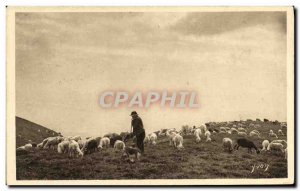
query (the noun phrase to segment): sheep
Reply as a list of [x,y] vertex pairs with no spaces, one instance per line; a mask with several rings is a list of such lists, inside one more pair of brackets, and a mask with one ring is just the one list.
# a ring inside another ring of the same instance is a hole
[[239,132],[246,132],[248,131],[244,128],[240,127],[238,129]]
[[194,134],[196,138],[196,142],[200,142],[201,140],[201,136],[202,134],[200,129],[196,129],[194,132]]
[[262,143],[262,147],[263,147],[262,151],[266,151],[270,143],[268,140],[264,140]]
[[100,141],[100,143],[98,147],[99,148],[103,149],[101,148],[105,147],[103,148],[108,148],[110,144],[110,139],[107,137],[103,137]]
[[259,128],[262,127],[258,124],[257,124],[253,127],[255,128]]
[[68,152],[70,141],[65,140],[63,141],[62,142],[58,144],[58,149],[57,147],[58,153],[61,153],[68,153]]
[[260,132],[257,130],[252,130],[254,133],[255,131],[255,133],[260,135]]
[[150,143],[150,139],[149,136],[145,136],[144,140],[144,144],[149,144]]
[[252,130],[249,134],[250,137],[254,136],[258,136],[256,137],[260,138],[260,134],[256,133],[258,132],[253,131]]
[[235,128],[231,128],[230,130],[231,134],[238,134],[238,130]]
[[82,149],[85,145],[87,140],[79,140],[77,141],[81,150],[82,150]]
[[83,157],[83,152],[80,150],[79,145],[75,140],[71,140],[69,144],[69,156],[71,157],[75,156],[80,157],[78,156]]
[[249,126],[250,128],[254,128],[255,125],[252,123],[250,123]]
[[125,150],[125,143],[123,141],[117,140],[114,145],[114,149],[117,150]]
[[230,127],[224,127],[226,130],[227,131],[231,129]]
[[223,149],[226,150],[227,149],[230,154],[233,150],[233,143],[231,139],[226,137],[224,138],[223,139]]
[[169,140],[169,145],[172,146],[173,145],[173,141],[172,143],[173,139],[173,137],[178,133],[173,132],[170,132],[169,129],[166,133],[167,136]]
[[254,148],[255,149],[257,154],[261,153],[260,152],[259,150],[253,142],[249,140],[244,138],[241,138],[237,140],[237,143],[234,148],[237,150],[240,148],[238,147],[243,147],[248,148],[248,152],[251,153],[252,153],[252,148]]
[[32,144],[29,143],[24,145],[25,150],[29,150],[32,149]]
[[247,133],[245,132],[238,132],[238,135],[243,136],[247,136]]
[[224,127],[220,127],[220,131],[228,132],[226,131],[228,130]]
[[177,134],[172,138],[172,140],[173,146],[178,149],[184,148],[183,147],[183,137],[181,135]]
[[82,149],[84,152],[84,154],[90,153],[89,154],[93,152],[97,151],[98,147],[97,141],[94,139],[89,139],[86,143],[84,148]]
[[199,130],[200,128],[201,132],[205,133],[207,130],[207,128],[205,124],[201,124],[203,125],[200,125]]
[[280,128],[278,131],[278,135],[280,135],[284,136],[284,134],[282,130]]
[[272,142],[268,145],[267,150],[269,151],[273,151],[271,150],[275,151],[279,151],[278,150],[282,152],[283,154],[284,152],[284,148],[283,144],[279,143],[276,143]]
[[151,133],[149,136],[149,140],[151,145],[156,145],[157,137],[158,136],[154,133]]
[[269,137],[273,137],[278,138],[278,137],[275,133],[271,132],[269,133]]
[[205,134],[206,138],[206,142],[211,142],[211,137],[210,139],[211,134],[210,131],[206,131]]
[[222,130],[218,132],[221,134],[226,134],[228,132],[224,131],[222,131]]
[[287,142],[284,140],[274,140],[270,143],[281,143],[286,149],[287,146]]
[[45,148],[53,148],[54,150],[55,146],[56,146],[65,139],[61,137],[50,137],[50,140],[49,138],[44,147]]

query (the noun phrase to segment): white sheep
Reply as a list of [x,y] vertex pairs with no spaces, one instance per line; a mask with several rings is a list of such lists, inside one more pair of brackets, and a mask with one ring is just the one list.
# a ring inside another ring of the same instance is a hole
[[150,143],[150,139],[149,136],[147,136],[145,137],[143,142],[145,143],[143,144],[149,144]]
[[32,149],[32,144],[29,143],[24,145],[25,149],[25,150],[29,150]]
[[238,130],[240,132],[247,132],[247,130],[245,128],[241,127],[239,127]]
[[210,142],[211,140],[211,136],[210,138],[211,134],[210,131],[206,131],[205,134],[206,138],[206,142]]
[[114,149],[117,150],[125,150],[125,143],[123,141],[117,140],[116,141],[114,145]]
[[287,142],[284,140],[274,140],[270,143],[281,143],[284,147],[285,149],[287,146]]
[[[220,127],[220,131],[222,131],[227,132],[227,131],[226,127]],[[230,129],[230,128],[229,127],[229,129]]]
[[76,156],[78,157],[81,156],[81,157],[83,156],[83,152],[80,150],[79,145],[75,140],[71,140],[69,144],[69,150],[68,148],[69,152],[69,156],[71,157]]
[[174,147],[178,149],[184,148],[183,145],[183,137],[181,135],[177,134],[174,136],[173,135],[172,142]]
[[266,151],[270,143],[268,140],[264,140],[262,143],[262,147],[263,147],[262,151]]
[[235,128],[231,128],[230,130],[231,134],[238,134],[238,130]]
[[157,137],[158,136],[154,133],[151,133],[149,136],[149,140],[151,145],[156,145]]
[[284,134],[282,130],[280,128],[278,131],[278,135],[280,135],[284,136]]
[[169,129],[167,132],[166,130],[166,134],[169,140],[169,145],[172,146],[173,144],[173,138],[177,133],[172,131],[171,133]]
[[253,127],[255,128],[259,128],[262,127],[258,124],[257,124]]
[[201,124],[199,128],[201,131],[201,132],[205,133],[207,130],[207,128],[205,124]]
[[201,141],[201,137],[202,133],[200,129],[196,129],[194,132],[194,134],[196,138],[196,142],[200,142]]
[[252,123],[250,123],[249,126],[250,128],[254,128],[255,125]]
[[278,150],[284,153],[284,148],[283,144],[279,143],[274,143],[272,142],[268,145],[267,150],[269,151],[273,151],[271,150],[278,151]]
[[61,141],[63,142],[59,143],[57,149],[59,154],[60,153],[68,153],[68,152],[70,141],[64,140],[66,141]]
[[228,150],[230,152],[234,151],[233,150],[233,141],[229,138],[225,138],[227,137],[223,138],[223,148],[224,150]]
[[227,131],[231,129],[230,127],[224,127],[226,130]]
[[110,139],[107,137],[103,137],[100,141],[100,143],[98,147],[98,148],[102,148],[100,149],[105,148],[109,148],[110,144]]
[[260,138],[260,134],[255,131],[251,131],[249,134],[250,137],[255,136],[256,136]]

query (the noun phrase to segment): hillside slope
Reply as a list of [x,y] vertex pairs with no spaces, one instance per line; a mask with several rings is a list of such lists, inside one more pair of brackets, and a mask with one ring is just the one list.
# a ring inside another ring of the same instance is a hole
[[29,140],[33,141],[34,142],[39,143],[44,139],[50,136],[56,136],[59,134],[58,133],[54,131],[42,126],[22,118],[18,117],[16,117],[16,146],[18,147],[23,145],[29,142]]

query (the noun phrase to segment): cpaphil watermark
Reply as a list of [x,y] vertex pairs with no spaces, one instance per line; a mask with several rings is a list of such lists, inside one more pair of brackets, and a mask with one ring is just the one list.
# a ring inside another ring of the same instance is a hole
[[102,108],[116,108],[125,105],[130,108],[132,107],[149,108],[151,105],[158,104],[162,107],[181,108],[197,108],[200,106],[197,102],[197,93],[193,91],[180,91],[176,92],[176,91],[172,92],[164,91],[160,92],[152,91],[147,93],[143,93],[139,91],[132,94],[128,92],[124,91],[116,91],[118,92],[110,91],[105,91],[100,95],[99,99],[99,103]]

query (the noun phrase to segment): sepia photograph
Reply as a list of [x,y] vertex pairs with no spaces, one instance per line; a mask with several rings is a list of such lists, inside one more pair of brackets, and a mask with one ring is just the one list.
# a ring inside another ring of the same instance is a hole
[[142,185],[146,186],[167,185],[294,185],[295,147],[294,94],[294,7],[7,7],[7,125],[6,129],[7,151],[7,185]]

